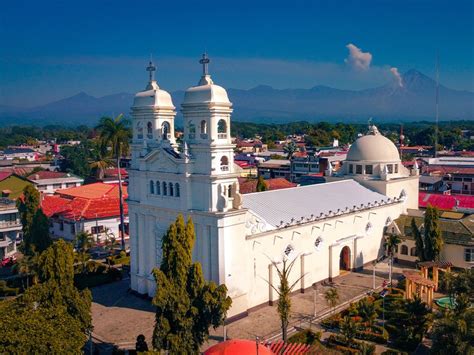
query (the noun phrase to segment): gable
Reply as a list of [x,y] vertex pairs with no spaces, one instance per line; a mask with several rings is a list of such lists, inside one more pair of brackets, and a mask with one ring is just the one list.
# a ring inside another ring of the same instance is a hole
[[144,157],[142,159],[145,165],[145,170],[149,171],[164,172],[171,173],[175,173],[179,172],[178,159],[174,156],[163,149],[163,148],[159,148],[152,151]]

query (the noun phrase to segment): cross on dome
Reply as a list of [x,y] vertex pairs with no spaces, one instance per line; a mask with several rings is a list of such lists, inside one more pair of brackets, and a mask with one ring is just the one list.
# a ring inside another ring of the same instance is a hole
[[149,72],[149,81],[151,82],[155,80],[154,77],[154,72],[156,71],[156,67],[150,59],[150,61],[148,66],[145,70]]
[[202,59],[199,60],[199,63],[202,64],[203,68],[203,76],[205,76],[209,75],[208,70],[208,65],[210,62],[210,60],[208,56],[207,57],[207,53],[203,53],[202,55]]

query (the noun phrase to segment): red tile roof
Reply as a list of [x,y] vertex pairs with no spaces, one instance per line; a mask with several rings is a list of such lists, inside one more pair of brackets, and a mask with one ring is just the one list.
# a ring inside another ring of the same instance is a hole
[[[41,205],[44,213],[49,217],[56,215],[60,215],[65,218],[74,220],[118,217],[120,214],[119,207],[118,186],[114,184],[95,183],[88,185],[66,189],[56,191],[56,195],[47,195],[43,197]],[[124,202],[124,214],[128,215],[128,207],[126,202]],[[127,188],[123,186],[124,200],[127,196]]]
[[[104,172],[105,176],[106,177],[118,177],[118,169],[116,168],[108,168],[107,170],[106,168]],[[123,168],[121,168],[120,171],[122,177],[127,176],[128,174],[127,170]]]
[[9,171],[0,171],[0,181],[1,181],[8,177],[13,173]]
[[474,209],[474,195],[452,195],[434,194],[423,192],[419,192],[419,207],[426,208],[429,204],[433,206],[437,207],[442,210],[450,210],[454,209],[454,207],[470,209]]
[[[295,187],[298,185],[290,182],[284,178],[275,178],[273,179],[269,179],[265,180],[266,184],[267,184],[268,190],[276,190]],[[249,180],[244,178],[240,178],[239,181],[240,193],[244,194],[256,192],[257,180],[253,179]]]
[[45,170],[46,171],[39,171],[28,176],[28,179],[33,180],[37,180],[52,179],[66,177],[68,174],[64,172],[49,171]]

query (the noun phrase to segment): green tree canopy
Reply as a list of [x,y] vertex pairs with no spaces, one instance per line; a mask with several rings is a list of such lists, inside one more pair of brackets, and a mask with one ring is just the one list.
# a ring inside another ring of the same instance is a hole
[[35,251],[41,253],[45,250],[51,245],[52,241],[50,237],[49,228],[49,222],[47,216],[43,212],[41,208],[38,208],[33,218],[33,224],[31,228],[31,234],[29,237],[29,243],[33,245]]
[[90,310],[91,304],[91,295],[89,290],[79,291],[74,285],[74,259],[72,246],[60,239],[39,255],[38,270],[40,283],[31,287],[17,299],[0,304],[0,330],[2,334],[0,341],[0,353],[80,353],[82,347],[87,339],[87,335],[92,329],[92,323]]
[[222,324],[226,314],[231,304],[231,299],[227,295],[227,288],[223,285],[218,286],[213,282],[204,281],[200,263],[192,263],[192,253],[195,237],[193,224],[190,218],[185,226],[183,216],[179,215],[176,220],[169,228],[162,241],[162,260],[160,269],[154,269],[153,273],[156,281],[156,294],[152,301],[156,308],[156,321],[153,336],[153,347],[158,350],[168,350],[172,353],[197,353],[200,347],[208,338],[210,326],[216,327]]
[[258,178],[256,187],[256,191],[259,192],[266,191],[268,189],[267,184],[264,179],[262,175],[261,174]]
[[437,208],[430,205],[429,204],[425,212],[424,223],[424,236],[423,240],[424,244],[424,255],[425,259],[430,261],[439,260],[439,255],[441,251],[443,245],[443,241],[440,227],[439,222],[439,212]]
[[38,209],[40,205],[40,194],[38,190],[32,185],[27,185],[23,191],[23,197],[18,199],[17,206],[22,224],[23,236],[23,252],[28,255],[30,255],[33,253],[32,246],[31,234],[31,230],[33,226],[33,220]]

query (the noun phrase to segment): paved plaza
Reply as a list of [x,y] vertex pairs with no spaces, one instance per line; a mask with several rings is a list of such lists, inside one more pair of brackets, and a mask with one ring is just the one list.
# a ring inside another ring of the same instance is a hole
[[[150,299],[142,298],[130,292],[129,287],[129,279],[97,287],[92,289],[93,297],[92,313],[94,329],[93,338],[96,343],[101,343],[101,349],[110,349],[112,344],[124,349],[133,349],[136,338],[139,334],[144,334],[148,343],[151,345],[151,338],[154,326],[154,311]],[[253,339],[257,336],[263,340],[271,340],[278,339],[280,331],[280,325],[276,306],[263,306],[246,317],[232,323],[225,327],[228,338],[238,338]],[[324,298],[324,293],[330,285],[318,285],[315,289],[302,293],[296,293],[292,298],[292,311],[291,326],[306,326],[311,323],[314,316],[322,316],[327,314],[330,310]],[[334,280],[334,286],[338,289],[340,297],[340,305],[372,290],[373,282],[372,265],[361,272],[351,272],[339,277]],[[376,268],[375,286],[380,288],[384,279],[388,279],[388,267],[386,263],[379,263]],[[224,327],[219,327],[218,329],[212,330],[210,340],[204,347],[204,349],[223,339]],[[401,273],[402,268],[396,266],[393,271],[393,278],[396,279]]]

